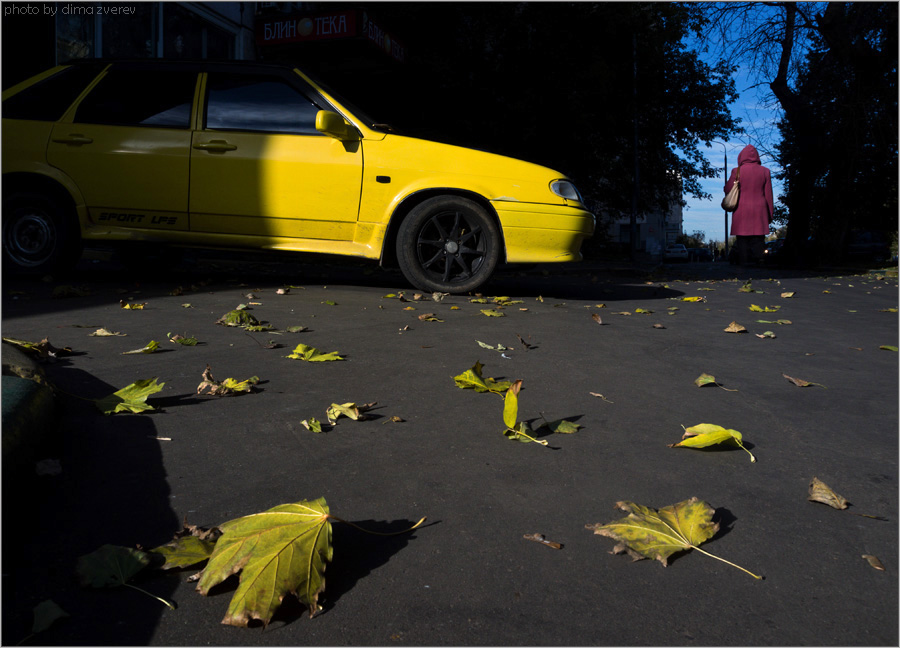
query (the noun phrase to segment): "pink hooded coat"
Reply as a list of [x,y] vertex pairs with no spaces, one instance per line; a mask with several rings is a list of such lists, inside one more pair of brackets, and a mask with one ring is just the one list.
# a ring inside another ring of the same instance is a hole
[[733,215],[731,234],[738,236],[767,235],[774,212],[773,194],[770,171],[761,165],[758,151],[751,145],[747,145],[740,153],[738,159],[738,167],[732,170],[731,175],[725,186],[725,193],[730,192],[740,168],[740,190],[738,206]]

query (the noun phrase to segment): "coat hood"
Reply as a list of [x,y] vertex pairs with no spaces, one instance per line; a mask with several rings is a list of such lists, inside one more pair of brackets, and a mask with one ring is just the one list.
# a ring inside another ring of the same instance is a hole
[[738,156],[738,165],[740,166],[746,163],[761,164],[759,155],[755,147],[747,144]]

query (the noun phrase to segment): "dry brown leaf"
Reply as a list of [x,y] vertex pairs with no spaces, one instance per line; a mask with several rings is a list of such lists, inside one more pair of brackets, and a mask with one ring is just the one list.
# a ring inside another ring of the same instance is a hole
[[734,333],[746,333],[747,329],[743,326],[739,324],[735,321],[732,321],[728,327],[724,329],[725,332]]
[[847,509],[849,502],[845,498],[835,492],[823,482],[814,476],[809,485],[809,496],[807,500],[826,504],[836,509]]
[[591,317],[596,323],[602,325],[603,323],[601,318],[599,314],[595,313],[593,313]]
[[881,571],[885,571],[885,567],[877,557],[873,555],[865,554],[861,556],[868,562],[868,564],[872,567],[877,570]]

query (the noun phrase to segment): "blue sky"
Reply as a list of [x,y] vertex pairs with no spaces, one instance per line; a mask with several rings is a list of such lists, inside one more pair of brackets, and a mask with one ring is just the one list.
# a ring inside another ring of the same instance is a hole
[[[768,87],[754,88],[753,82],[745,69],[739,69],[735,76],[736,87],[741,97],[730,106],[733,117],[741,117],[741,124],[747,132],[739,137],[733,138],[723,144],[713,144],[706,151],[706,157],[719,172],[717,178],[701,180],[702,189],[714,197],[709,200],[700,200],[690,196],[685,196],[687,204],[683,212],[683,231],[688,234],[698,230],[705,232],[707,241],[723,241],[725,234],[725,214],[719,205],[724,194],[723,189],[725,182],[723,163],[727,149],[728,174],[736,166],[738,154],[748,144],[753,144],[759,151],[763,166],[768,167],[774,176],[780,169],[765,149],[772,147],[779,137],[773,123],[777,118],[777,110],[771,104],[772,98],[767,101]],[[776,205],[781,193],[781,183],[773,177],[773,191]],[[729,213],[729,229],[732,217]]]

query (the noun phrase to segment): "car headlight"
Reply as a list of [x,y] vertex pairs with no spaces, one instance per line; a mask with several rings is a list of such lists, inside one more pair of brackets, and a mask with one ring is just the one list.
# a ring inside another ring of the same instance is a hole
[[557,180],[550,183],[550,188],[553,193],[565,199],[576,201],[583,204],[584,202],[582,197],[573,183],[566,180]]

